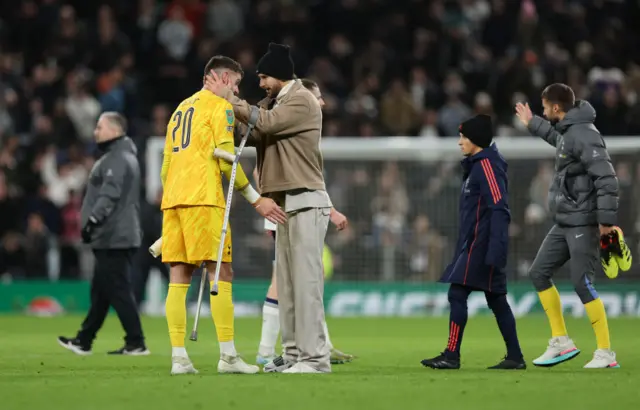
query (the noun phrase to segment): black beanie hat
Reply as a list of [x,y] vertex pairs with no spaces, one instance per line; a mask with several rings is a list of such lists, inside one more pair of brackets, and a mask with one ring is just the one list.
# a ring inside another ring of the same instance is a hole
[[463,122],[459,128],[461,134],[462,134],[476,145],[482,148],[486,148],[491,145],[493,136],[493,129],[491,117],[483,114],[479,114]]
[[283,81],[287,81],[294,78],[294,64],[290,54],[290,47],[282,44],[270,43],[269,45],[268,52],[257,62],[257,73],[266,75]]

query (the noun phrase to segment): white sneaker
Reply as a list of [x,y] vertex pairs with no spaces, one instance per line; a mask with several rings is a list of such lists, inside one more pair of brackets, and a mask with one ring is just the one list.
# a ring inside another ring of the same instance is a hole
[[291,367],[283,371],[282,373],[291,374],[318,374],[329,373],[327,372],[323,372],[312,367],[302,362],[297,363]]
[[573,341],[567,336],[561,336],[559,337],[551,338],[547,350],[539,357],[533,361],[533,364],[537,366],[548,367],[554,366],[574,358],[581,352],[575,345]]
[[220,359],[218,363],[218,372],[221,373],[248,374],[253,374],[258,373],[259,367],[254,365],[250,365],[245,362],[241,357],[237,356],[232,356],[221,354]]
[[171,375],[190,374],[197,374],[199,373],[197,369],[195,369],[192,363],[189,358],[185,357],[177,356],[172,357],[172,362]]
[[263,372],[268,373],[281,373],[290,368],[296,364],[296,362],[283,359],[283,356],[278,356],[272,360],[263,367]]
[[616,353],[608,349],[598,349],[594,352],[593,359],[584,366],[584,368],[619,368],[620,366],[616,360]]

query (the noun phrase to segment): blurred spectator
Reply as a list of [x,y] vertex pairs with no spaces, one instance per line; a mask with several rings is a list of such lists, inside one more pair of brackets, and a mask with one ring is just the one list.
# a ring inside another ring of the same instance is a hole
[[547,200],[549,188],[552,182],[554,171],[553,164],[546,161],[540,161],[537,172],[529,186],[529,195],[530,205],[534,205],[539,208],[540,212],[544,215],[549,211],[548,206],[548,200]]
[[159,27],[158,34],[158,41],[165,49],[171,58],[178,61],[183,61],[190,49],[192,40],[194,35],[193,27],[186,18],[184,9],[179,6],[170,8],[168,19],[162,22]]
[[65,102],[65,107],[66,113],[71,121],[80,140],[86,144],[93,142],[93,131],[98,117],[101,111],[101,106],[97,99],[91,94],[87,83],[88,79],[86,78],[87,74],[82,72],[72,72],[67,76],[66,83],[68,96]]
[[423,214],[419,214],[414,221],[408,244],[407,251],[412,279],[422,281],[437,281],[440,277],[444,268],[442,251],[445,246],[444,240],[431,226],[429,218]]
[[420,131],[419,135],[423,137],[438,137],[439,135],[437,120],[437,112],[430,109],[423,112],[423,122]]
[[[58,160],[55,150],[51,149],[45,155],[42,161],[41,176],[42,180],[47,186],[47,190],[49,198],[59,209],[69,202],[70,198],[72,192],[81,192],[87,182],[88,172],[83,164],[75,162],[70,158]],[[72,154],[75,151],[71,150]]]
[[25,274],[27,262],[27,258],[22,244],[20,235],[12,232],[12,233],[6,235],[1,239],[0,248],[0,275],[5,277],[14,278],[23,278]]
[[26,261],[25,275],[29,278],[47,279],[49,275],[49,254],[51,242],[53,238],[45,226],[42,216],[36,213],[28,215],[27,222],[27,226],[24,241],[24,253]]
[[389,135],[409,135],[417,124],[417,116],[418,112],[415,107],[410,94],[403,83],[399,78],[392,81],[388,91],[383,95],[381,105],[381,119],[385,128],[389,131]]
[[10,233],[18,231],[20,224],[20,203],[10,196],[9,191],[9,187],[4,173],[0,171],[0,215],[3,215],[0,219],[0,240]]
[[371,204],[374,228],[378,231],[378,241],[386,239],[395,243],[399,238],[404,229],[409,208],[409,200],[402,177],[396,163],[390,162],[384,166],[378,180],[378,188]]
[[215,36],[218,40],[223,41],[231,39],[238,34],[244,29],[244,16],[238,3],[232,0],[210,0],[207,12],[207,27]]
[[114,17],[112,9],[106,5],[101,5],[98,11],[97,20],[97,37],[92,48],[91,59],[91,68],[97,72],[102,73],[113,69],[113,67],[120,59],[124,55],[128,52],[131,46],[129,38],[121,31]]

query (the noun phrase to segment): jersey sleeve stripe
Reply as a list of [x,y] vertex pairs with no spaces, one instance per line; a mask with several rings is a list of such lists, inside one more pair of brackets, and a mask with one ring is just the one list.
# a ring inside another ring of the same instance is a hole
[[495,204],[499,202],[502,196],[496,180],[494,172],[490,163],[488,159],[482,159],[481,163],[483,170],[491,191],[494,203]]

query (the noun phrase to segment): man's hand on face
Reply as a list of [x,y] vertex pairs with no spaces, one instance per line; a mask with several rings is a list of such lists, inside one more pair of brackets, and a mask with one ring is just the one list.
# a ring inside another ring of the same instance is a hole
[[204,88],[209,91],[216,95],[221,96],[224,91],[229,88],[225,83],[221,77],[219,76],[213,70],[205,76]]

